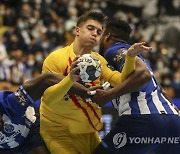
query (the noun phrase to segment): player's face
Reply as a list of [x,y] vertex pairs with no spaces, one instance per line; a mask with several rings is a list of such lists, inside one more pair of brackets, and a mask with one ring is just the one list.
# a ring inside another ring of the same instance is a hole
[[90,19],[88,20],[80,25],[80,26],[76,28],[76,35],[78,38],[81,45],[83,45],[88,46],[92,48],[98,45],[103,31],[103,27],[102,24],[97,21]]

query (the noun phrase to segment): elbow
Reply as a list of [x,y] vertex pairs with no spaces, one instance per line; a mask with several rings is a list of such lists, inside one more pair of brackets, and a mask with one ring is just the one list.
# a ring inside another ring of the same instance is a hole
[[142,83],[145,84],[150,81],[152,76],[151,75],[150,71],[148,69],[144,68],[145,69],[139,70],[139,73],[138,73]]
[[47,87],[52,86],[56,84],[61,81],[64,77],[65,76],[61,76],[57,74],[53,73],[46,72],[44,76],[44,82],[49,86]]
[[149,70],[148,69],[145,73],[145,78],[146,82],[149,82],[151,80],[152,76]]

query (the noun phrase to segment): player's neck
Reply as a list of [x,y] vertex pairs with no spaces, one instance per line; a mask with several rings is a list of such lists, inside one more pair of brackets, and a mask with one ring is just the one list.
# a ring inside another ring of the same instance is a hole
[[80,55],[88,53],[91,53],[92,49],[92,47],[86,45],[82,45],[81,42],[75,40],[73,44],[73,50],[76,55]]

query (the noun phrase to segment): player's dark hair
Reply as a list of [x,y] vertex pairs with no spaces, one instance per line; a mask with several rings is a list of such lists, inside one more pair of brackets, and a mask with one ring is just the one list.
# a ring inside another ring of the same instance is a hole
[[107,19],[107,15],[106,17],[102,12],[91,11],[89,11],[85,13],[79,17],[77,22],[77,26],[79,26],[83,23],[90,19],[97,21],[103,25],[106,24]]
[[105,35],[109,33],[110,33],[110,37],[116,41],[123,41],[128,42],[130,38],[130,34],[132,30],[129,24],[123,20],[117,19],[113,20],[109,20],[106,25],[106,28],[104,32]]

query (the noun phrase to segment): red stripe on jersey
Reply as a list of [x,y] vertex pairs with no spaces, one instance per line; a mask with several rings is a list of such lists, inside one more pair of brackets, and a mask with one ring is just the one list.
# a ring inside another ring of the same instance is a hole
[[[81,105],[78,101],[75,95],[73,94],[71,94],[70,97],[76,106],[81,109],[87,118],[92,127],[97,131],[98,131],[93,124],[88,114],[87,110],[83,107]],[[89,102],[87,103],[88,107],[90,107],[97,119],[100,121],[100,119],[98,115],[95,111],[94,109]],[[70,57],[69,58],[69,63],[71,66],[72,62],[72,61]],[[68,65],[65,72],[67,74],[68,74],[67,71]],[[93,82],[90,84],[95,85]]]
[[68,60],[69,64],[66,68],[64,74],[66,77],[68,74],[68,69],[69,65],[70,65],[72,64],[72,61],[70,57],[69,58]]
[[[86,102],[88,106],[89,107],[90,107],[96,117],[99,121],[99,123],[101,119],[100,118],[94,109],[92,105],[88,102]],[[96,82],[95,84],[93,81],[89,83],[93,86],[96,86]]]
[[100,118],[94,109],[92,105],[88,102],[86,102],[88,106],[89,107],[90,107],[96,117],[99,121],[99,123],[101,119]]
[[98,131],[93,124],[86,109],[83,107],[81,105],[78,101],[75,95],[73,94],[71,94],[70,97],[77,107],[81,109],[87,118],[92,127],[97,131]]

